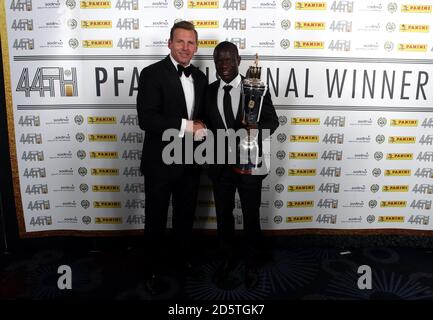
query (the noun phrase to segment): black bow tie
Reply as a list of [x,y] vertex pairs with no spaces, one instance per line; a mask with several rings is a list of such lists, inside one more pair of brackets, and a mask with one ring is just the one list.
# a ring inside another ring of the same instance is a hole
[[187,67],[186,68],[179,64],[177,66],[178,69],[177,69],[179,77],[183,76],[182,75],[183,72],[187,78],[188,77],[191,75],[192,71],[192,67],[191,65]]

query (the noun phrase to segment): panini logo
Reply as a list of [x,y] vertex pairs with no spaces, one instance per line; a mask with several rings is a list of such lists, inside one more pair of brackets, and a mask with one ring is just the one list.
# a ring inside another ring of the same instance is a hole
[[297,49],[324,49],[324,42],[322,41],[295,41],[294,44],[294,48]]
[[296,10],[326,10],[327,6],[327,3],[325,2],[296,2]]
[[319,136],[317,135],[291,135],[290,138],[290,142],[297,142],[314,143],[318,143],[319,141]]
[[393,222],[400,223],[404,222],[404,216],[379,216],[378,221],[379,222]]
[[413,158],[413,153],[388,153],[386,157],[387,160],[412,160]]
[[417,127],[418,125],[418,120],[410,119],[391,119],[391,123],[390,124],[391,126],[406,127]]
[[218,40],[199,40],[198,43],[198,47],[201,48],[214,48],[218,44]]
[[112,48],[113,46],[113,41],[111,40],[83,40],[82,43],[83,48]]
[[313,216],[294,216],[292,217],[286,217],[286,223],[301,223],[312,222],[313,220]]
[[120,190],[120,186],[118,185],[93,185],[92,187],[92,191],[95,192],[119,192]]
[[318,153],[316,152],[290,152],[289,154],[289,158],[292,159],[304,160],[317,159],[318,157]]
[[399,44],[398,46],[398,50],[400,51],[419,52],[426,52],[427,50],[427,44]]
[[411,176],[411,170],[409,169],[387,169],[384,171],[384,175],[387,176]]
[[400,24],[400,32],[409,32],[424,33],[428,33],[429,31],[429,25],[408,24]]
[[88,139],[92,142],[113,142],[117,141],[117,135],[113,134],[89,134]]
[[401,12],[410,13],[431,13],[432,11],[432,6],[430,5],[402,5]]
[[289,169],[288,171],[288,175],[291,176],[316,176],[316,169]]
[[288,188],[288,192],[314,192],[315,190],[315,185],[289,185]]
[[295,29],[300,30],[325,30],[326,26],[325,22],[301,22],[297,21],[296,23],[295,21]]
[[95,217],[95,224],[122,224],[122,217]]
[[219,1],[205,1],[193,0],[189,0],[188,3],[188,8],[191,9],[215,9],[219,8]]
[[80,8],[83,9],[107,9],[111,8],[111,1],[80,1]]
[[416,142],[416,137],[412,136],[390,136],[388,139],[388,143],[393,144],[412,144]]
[[87,118],[88,124],[116,124],[117,122],[117,121],[116,117],[99,117],[97,116],[93,117],[91,116]]
[[320,125],[320,118],[310,118],[294,117],[296,118],[291,118],[291,124],[294,125]]
[[121,208],[121,202],[119,201],[93,201],[93,207],[96,208]]
[[301,208],[314,207],[314,201],[310,200],[305,200],[307,201],[288,201],[287,203],[287,207],[290,208]]
[[118,157],[118,152],[101,151],[97,152],[95,151],[91,151],[90,154],[90,158],[95,159],[117,159]]
[[394,207],[399,208],[406,207],[407,205],[407,201],[381,201],[380,206],[383,207]]
[[91,171],[91,175],[96,176],[118,176],[119,174],[119,169],[115,168],[92,168]]
[[81,28],[90,29],[108,28],[112,28],[112,21],[110,20],[82,20],[81,23]]
[[384,185],[382,188],[382,192],[408,192],[409,188],[409,185]]
[[219,26],[219,21],[217,20],[191,20],[193,21],[189,21],[197,28],[218,28]]

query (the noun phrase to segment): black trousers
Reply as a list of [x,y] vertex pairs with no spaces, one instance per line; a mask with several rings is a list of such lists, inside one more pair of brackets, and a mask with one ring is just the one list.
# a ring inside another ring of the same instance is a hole
[[216,178],[212,180],[217,219],[218,236],[220,245],[226,258],[232,258],[234,246],[235,226],[235,222],[233,214],[233,210],[235,207],[235,195],[237,189],[238,191],[242,210],[244,231],[246,247],[246,255],[247,263],[251,262],[261,250],[263,244],[261,232],[260,219],[261,191],[263,176],[243,175],[234,173],[229,166],[222,170],[221,174]]
[[173,210],[172,215],[172,227],[174,235],[176,251],[181,259],[183,255],[188,255],[190,249],[193,223],[195,214],[200,175],[198,167],[192,165],[190,166],[185,166],[167,179],[162,179],[156,175],[145,175],[145,220],[144,233],[145,245],[144,243],[147,272],[154,273],[160,269],[163,253],[167,251],[164,246],[168,209],[171,197]]

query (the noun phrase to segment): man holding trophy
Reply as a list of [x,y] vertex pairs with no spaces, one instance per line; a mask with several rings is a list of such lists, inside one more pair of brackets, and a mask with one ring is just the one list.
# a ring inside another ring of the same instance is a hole
[[[216,160],[209,168],[209,177],[212,182],[216,209],[219,245],[223,255],[223,260],[216,274],[216,281],[222,283],[228,279],[230,272],[235,267],[235,223],[233,213],[235,206],[235,194],[238,189],[242,209],[245,238],[245,279],[247,287],[254,287],[258,281],[258,275],[257,268],[260,254],[263,249],[263,242],[260,223],[260,212],[262,180],[266,177],[267,173],[265,162],[262,158],[262,141],[276,130],[279,124],[277,116],[267,86],[260,79],[260,69],[256,58],[256,65],[248,70],[246,78],[239,74],[239,67],[241,60],[236,45],[230,42],[225,41],[218,44],[213,53],[215,66],[220,79],[209,85],[206,95],[206,116],[205,121],[208,128],[216,137],[218,131],[225,130],[229,138],[226,146],[222,149],[220,144],[216,143],[215,159],[220,158],[222,152],[224,161]],[[240,139],[229,139],[234,134]],[[244,135],[238,133],[244,131]]]

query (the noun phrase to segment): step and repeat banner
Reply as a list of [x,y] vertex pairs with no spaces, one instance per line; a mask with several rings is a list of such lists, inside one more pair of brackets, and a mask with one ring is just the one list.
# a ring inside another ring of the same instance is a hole
[[[144,67],[165,57],[169,52],[167,45],[171,26],[178,20],[188,20],[194,23],[199,34],[199,51],[192,62],[208,75],[210,83],[216,79],[212,57],[213,49],[220,41],[228,40],[237,44],[242,58],[240,71],[244,74],[257,52],[262,68],[262,79],[267,82],[279,117],[280,126],[272,137],[270,154],[271,170],[263,184],[261,217],[263,230],[292,230],[362,232],[402,230],[421,233],[432,229],[433,171],[433,43],[431,34],[432,2],[428,0],[383,1],[371,0],[347,1],[231,0],[113,0],[109,1],[47,0],[2,0],[2,45],[10,145],[17,212],[21,236],[91,234],[108,234],[112,232],[142,230],[144,221],[144,184],[139,172],[139,162],[144,134],[137,125],[136,100],[139,73]],[[198,205],[196,227],[202,229],[216,229],[215,211],[210,182],[203,176]],[[242,228],[242,213],[237,199],[235,212],[237,228]]]

